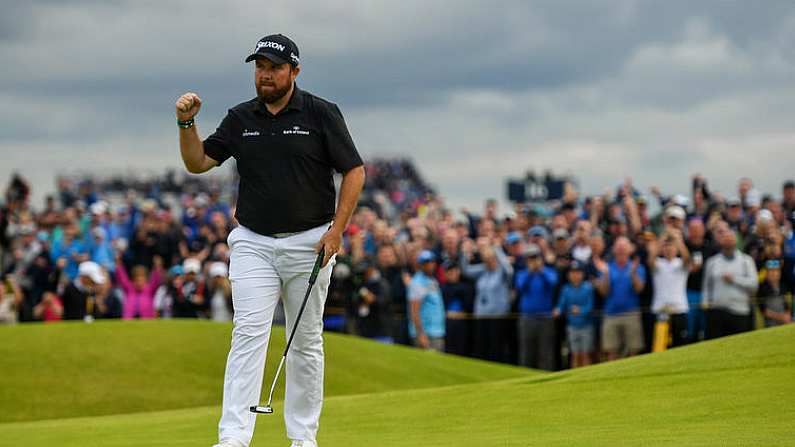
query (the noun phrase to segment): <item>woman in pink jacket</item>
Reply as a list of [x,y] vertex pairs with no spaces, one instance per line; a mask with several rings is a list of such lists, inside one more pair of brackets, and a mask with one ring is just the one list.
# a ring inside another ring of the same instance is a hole
[[154,268],[151,275],[147,275],[147,268],[138,264],[131,269],[131,276],[128,275],[120,257],[117,257],[116,263],[117,265],[116,274],[119,285],[122,289],[125,295],[123,306],[122,318],[126,320],[137,318],[144,319],[151,319],[156,317],[153,303],[155,293],[160,283],[162,276],[162,260],[158,255],[153,258]]

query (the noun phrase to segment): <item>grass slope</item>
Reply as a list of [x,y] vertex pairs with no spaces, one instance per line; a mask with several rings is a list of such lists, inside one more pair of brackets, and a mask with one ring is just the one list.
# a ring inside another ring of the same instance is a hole
[[[152,321],[43,324],[0,327],[0,423],[5,422],[153,411],[201,406],[220,405],[225,364],[230,342],[231,324],[194,321]],[[370,393],[391,390],[441,386],[507,378],[526,374],[525,370],[458,357],[438,355],[398,346],[386,346],[354,337],[326,333],[326,392],[328,396]],[[284,346],[284,331],[277,327],[271,340],[264,389],[268,389]]]
[[[770,446],[795,445],[795,427],[790,423],[795,417],[795,324],[584,369],[474,384],[330,397],[325,404],[319,441],[324,447],[377,445],[382,446],[577,446],[581,445],[660,446],[680,445],[695,446],[749,445]],[[210,446],[214,439],[219,409],[215,406],[172,411],[0,424],[0,445],[51,446]],[[252,446],[285,445],[281,408],[277,405],[277,415],[260,417]]]

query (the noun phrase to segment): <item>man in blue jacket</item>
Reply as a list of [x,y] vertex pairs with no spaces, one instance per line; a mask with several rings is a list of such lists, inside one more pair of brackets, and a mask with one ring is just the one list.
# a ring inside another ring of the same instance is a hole
[[555,367],[555,326],[552,318],[555,288],[558,282],[558,275],[556,269],[544,265],[541,250],[537,245],[531,243],[526,250],[526,268],[516,273],[515,284],[517,293],[520,317],[519,322],[519,363],[523,366],[542,369],[552,371]]
[[632,243],[624,236],[617,238],[613,248],[614,261],[607,264],[603,261],[598,262],[597,268],[600,272],[600,277],[597,281],[597,286],[602,295],[606,297],[604,308],[604,322],[602,328],[602,340],[603,350],[607,352],[608,360],[614,360],[622,356],[631,356],[640,352],[644,346],[644,341],[639,302],[639,293],[644,289],[646,280],[646,272],[638,257],[630,258],[634,250]]
[[573,368],[591,364],[590,357],[594,348],[594,337],[591,316],[594,303],[594,291],[590,282],[584,280],[585,276],[584,272],[585,266],[581,261],[573,260],[569,268],[568,275],[568,284],[563,286],[557,306],[554,312],[555,317],[565,316],[567,321],[567,338],[572,359],[571,363]]

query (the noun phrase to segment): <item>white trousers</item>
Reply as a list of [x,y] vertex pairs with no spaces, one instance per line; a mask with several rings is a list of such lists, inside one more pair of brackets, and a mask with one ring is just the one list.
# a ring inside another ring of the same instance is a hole
[[[288,338],[308,286],[308,280],[316,259],[315,246],[330,225],[324,225],[284,238],[273,238],[261,235],[241,226],[234,229],[227,238],[231,253],[229,275],[232,286],[234,311],[232,339],[225,372],[222,414],[219,424],[219,440],[236,439],[248,447],[254,433],[256,414],[249,412],[250,406],[260,404],[260,398],[267,399],[267,393],[261,396],[265,361],[275,307],[281,295],[285,312]],[[288,438],[295,440],[315,440],[321,411],[323,395],[324,358],[322,332],[322,315],[336,254],[320,272],[310,295],[287,357],[284,417]]]

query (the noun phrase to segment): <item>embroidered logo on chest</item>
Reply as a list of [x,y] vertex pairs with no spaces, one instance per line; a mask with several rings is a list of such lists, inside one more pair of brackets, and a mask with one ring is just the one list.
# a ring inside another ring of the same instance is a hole
[[241,136],[246,137],[259,136],[260,134],[260,132],[258,131],[254,131],[246,129],[245,128]]
[[285,129],[283,132],[284,135],[309,135],[309,130],[305,130],[300,128],[300,126],[293,126],[292,129]]

